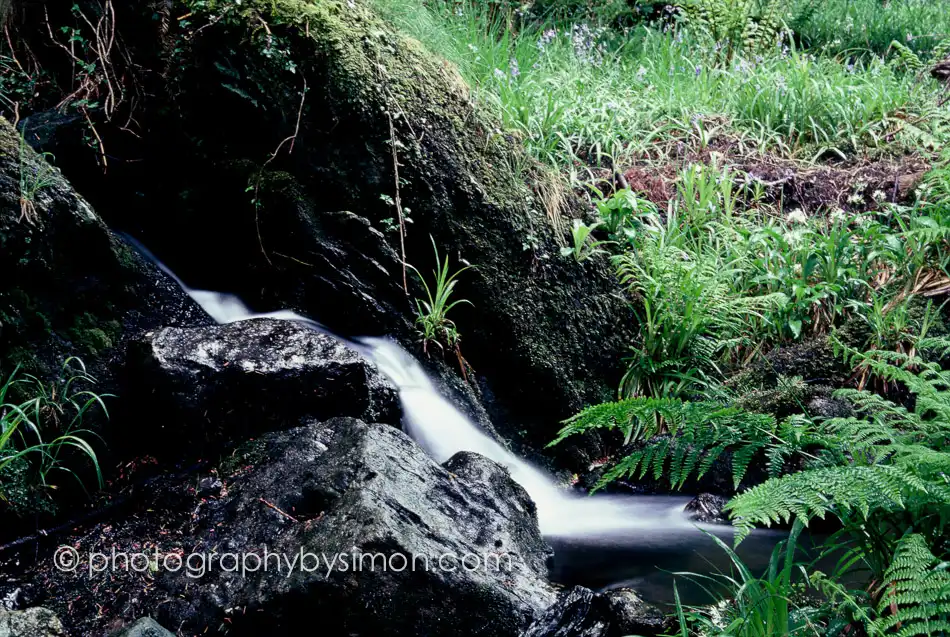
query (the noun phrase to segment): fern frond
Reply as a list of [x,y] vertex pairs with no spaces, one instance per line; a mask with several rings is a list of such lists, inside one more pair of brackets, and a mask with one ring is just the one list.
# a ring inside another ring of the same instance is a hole
[[947,563],[934,556],[924,536],[917,534],[909,534],[900,539],[890,566],[885,573],[884,582],[878,590],[879,600],[877,607],[879,618],[871,624],[874,629],[882,633],[897,628],[897,634],[907,636],[946,634],[950,629],[950,574]]

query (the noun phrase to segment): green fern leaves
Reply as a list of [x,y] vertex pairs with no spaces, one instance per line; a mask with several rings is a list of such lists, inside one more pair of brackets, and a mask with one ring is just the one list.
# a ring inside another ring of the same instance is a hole
[[672,488],[680,489],[690,478],[701,479],[717,460],[729,458],[734,484],[737,489],[756,455],[775,444],[777,424],[773,416],[746,412],[740,409],[712,402],[690,402],[677,399],[639,397],[592,407],[565,421],[565,426],[552,444],[557,444],[572,435],[599,428],[617,428],[624,433],[626,443],[638,443],[640,447],[625,457],[603,476],[596,486],[597,490],[612,481],[626,477],[644,477],[650,474],[655,480],[666,476]]
[[872,632],[894,634],[904,637],[946,634],[950,629],[950,563],[943,562],[932,553],[925,538],[919,534],[909,534],[899,540],[892,562],[885,574],[884,584],[879,588],[878,619],[872,623]]

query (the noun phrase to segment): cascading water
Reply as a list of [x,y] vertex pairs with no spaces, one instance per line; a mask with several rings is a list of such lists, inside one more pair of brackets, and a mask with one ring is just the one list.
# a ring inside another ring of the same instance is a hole
[[[634,586],[651,601],[670,601],[672,571],[709,571],[727,567],[724,554],[696,527],[718,535],[732,536],[732,527],[694,524],[683,513],[688,497],[662,496],[582,496],[558,486],[547,474],[523,460],[481,430],[441,395],[416,359],[390,339],[369,337],[348,341],[330,333],[321,324],[288,310],[265,313],[253,313],[239,298],[231,294],[192,289],[132,238],[124,237],[178,283],[180,287],[219,324],[262,318],[290,320],[337,338],[373,361],[399,390],[406,432],[438,462],[443,462],[459,451],[477,452],[508,468],[513,478],[524,487],[537,505],[540,530],[556,549],[551,577],[566,584],[576,583],[595,587]],[[744,542],[740,553],[750,566],[763,561],[781,535],[769,532],[758,532]],[[679,590],[686,603],[701,603],[704,599],[702,591],[689,591],[688,586]]]
[[177,283],[216,323],[223,324],[258,318],[269,318],[295,321],[345,342],[375,363],[382,373],[392,381],[399,391],[406,432],[437,461],[443,463],[458,451],[469,451],[481,454],[508,468],[512,476],[528,493],[537,505],[540,530],[544,535],[554,537],[578,537],[607,536],[638,528],[694,529],[682,513],[684,498],[663,498],[611,496],[584,497],[559,488],[548,475],[517,456],[482,431],[440,394],[419,363],[407,352],[393,341],[383,338],[369,337],[348,341],[330,333],[319,323],[288,310],[254,314],[236,295],[192,289],[138,243],[126,237]]

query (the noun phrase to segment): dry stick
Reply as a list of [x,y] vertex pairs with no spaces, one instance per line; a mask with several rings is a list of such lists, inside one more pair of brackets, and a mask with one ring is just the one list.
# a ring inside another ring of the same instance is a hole
[[401,201],[398,165],[399,167],[396,144],[395,131],[391,114],[387,113],[392,151],[394,171],[395,189],[395,197],[394,199],[398,217],[400,230],[400,241],[402,268],[404,290],[408,295],[406,252],[405,249],[405,225]]
[[299,523],[299,520],[293,516],[285,512],[273,504],[269,502],[263,498],[259,498],[259,501],[275,511],[293,521]]
[[98,142],[101,156],[104,175],[107,171],[108,167],[108,161],[104,147],[104,144],[90,117],[87,109],[83,107],[82,111],[90,127]]
[[7,42],[11,52],[11,57],[20,71],[29,76],[25,70],[16,57],[15,50],[12,43],[9,32],[9,25],[4,25],[4,31]]
[[298,112],[294,133],[290,136],[282,140],[270,157],[265,162],[261,167],[255,185],[255,223],[257,236],[262,253],[267,261],[269,265],[273,265],[264,247],[259,224],[259,188],[264,169],[276,158],[284,144],[289,141],[291,144],[287,154],[292,154],[294,147],[295,141],[299,133],[307,90],[308,90],[307,81],[303,76],[303,87],[301,97],[301,101]]

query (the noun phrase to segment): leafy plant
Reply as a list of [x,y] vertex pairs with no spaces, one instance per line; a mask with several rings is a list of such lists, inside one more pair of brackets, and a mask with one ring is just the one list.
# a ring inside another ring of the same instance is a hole
[[433,344],[441,349],[447,348],[454,351],[460,358],[459,347],[461,338],[454,321],[448,318],[448,313],[456,306],[462,304],[473,305],[470,301],[463,299],[451,300],[460,274],[472,266],[466,266],[450,274],[448,256],[441,260],[435,241],[431,238],[437,266],[433,272],[434,278],[431,287],[416,267],[406,264],[416,274],[426,294],[426,299],[416,299],[416,325],[419,330],[424,349],[428,354],[428,347]]
[[782,37],[785,3],[778,0],[685,0],[677,4],[682,10],[689,27],[702,34],[711,42],[722,46],[725,57],[729,59],[738,52],[750,52],[755,53],[774,46]]
[[21,214],[19,220],[33,224],[36,218],[36,200],[40,192],[56,183],[56,175],[54,169],[44,160],[52,155],[44,153],[41,160],[31,159],[32,150],[21,135],[19,151],[19,199]]
[[579,263],[580,263],[597,254],[605,254],[608,252],[600,247],[610,242],[594,240],[591,233],[603,223],[597,222],[589,226],[585,224],[582,220],[574,219],[572,227],[572,236],[573,246],[560,248],[562,256],[572,256]]
[[[100,487],[102,477],[96,453],[87,439],[95,434],[83,426],[84,419],[96,406],[108,417],[104,399],[110,395],[101,395],[82,387],[94,385],[96,381],[78,358],[69,358],[63,364],[61,376],[54,383],[45,383],[31,374],[18,377],[19,368],[15,369],[0,388],[0,472],[18,462],[26,462],[29,473],[43,490],[55,488],[50,479],[55,472],[67,473],[83,483],[70,464],[73,458],[68,452],[73,450],[92,463]],[[20,402],[10,402],[14,391],[29,397]],[[4,498],[5,485],[0,478],[0,498]]]
[[[862,363],[882,378],[900,382],[917,396],[913,411],[866,391],[843,389],[836,394],[853,402],[861,417],[833,418],[824,422],[821,427],[838,442],[805,471],[772,479],[737,496],[728,506],[738,527],[746,534],[755,524],[767,524],[796,517],[805,521],[832,514],[847,524],[874,524],[889,528],[901,528],[905,516],[911,515],[918,530],[930,529],[935,542],[950,520],[950,453],[946,447],[950,431],[950,373],[916,355],[885,351],[859,352],[838,343],[850,361]],[[950,343],[941,339],[924,339],[917,345],[925,350],[950,352]]]
[[756,320],[767,321],[767,314],[784,305],[787,299],[783,293],[771,291],[763,295],[748,295],[734,285],[745,267],[746,257],[693,239],[702,230],[680,221],[672,209],[663,221],[658,216],[646,217],[631,250],[615,258],[618,275],[634,296],[640,331],[628,369],[621,383],[620,396],[650,395],[654,396],[675,395],[720,374],[718,363],[725,349],[751,343],[752,330]]
[[950,564],[933,555],[926,538],[919,534],[911,533],[900,538],[891,561],[877,592],[878,602],[877,611],[878,619],[871,623],[871,632],[883,634],[896,629],[900,635],[933,635],[946,634],[950,629]]
[[609,197],[601,197],[594,201],[602,223],[610,236],[615,241],[631,238],[636,231],[639,217],[644,216],[656,215],[658,211],[656,205],[646,199],[640,197],[629,188],[625,188],[617,191]]

